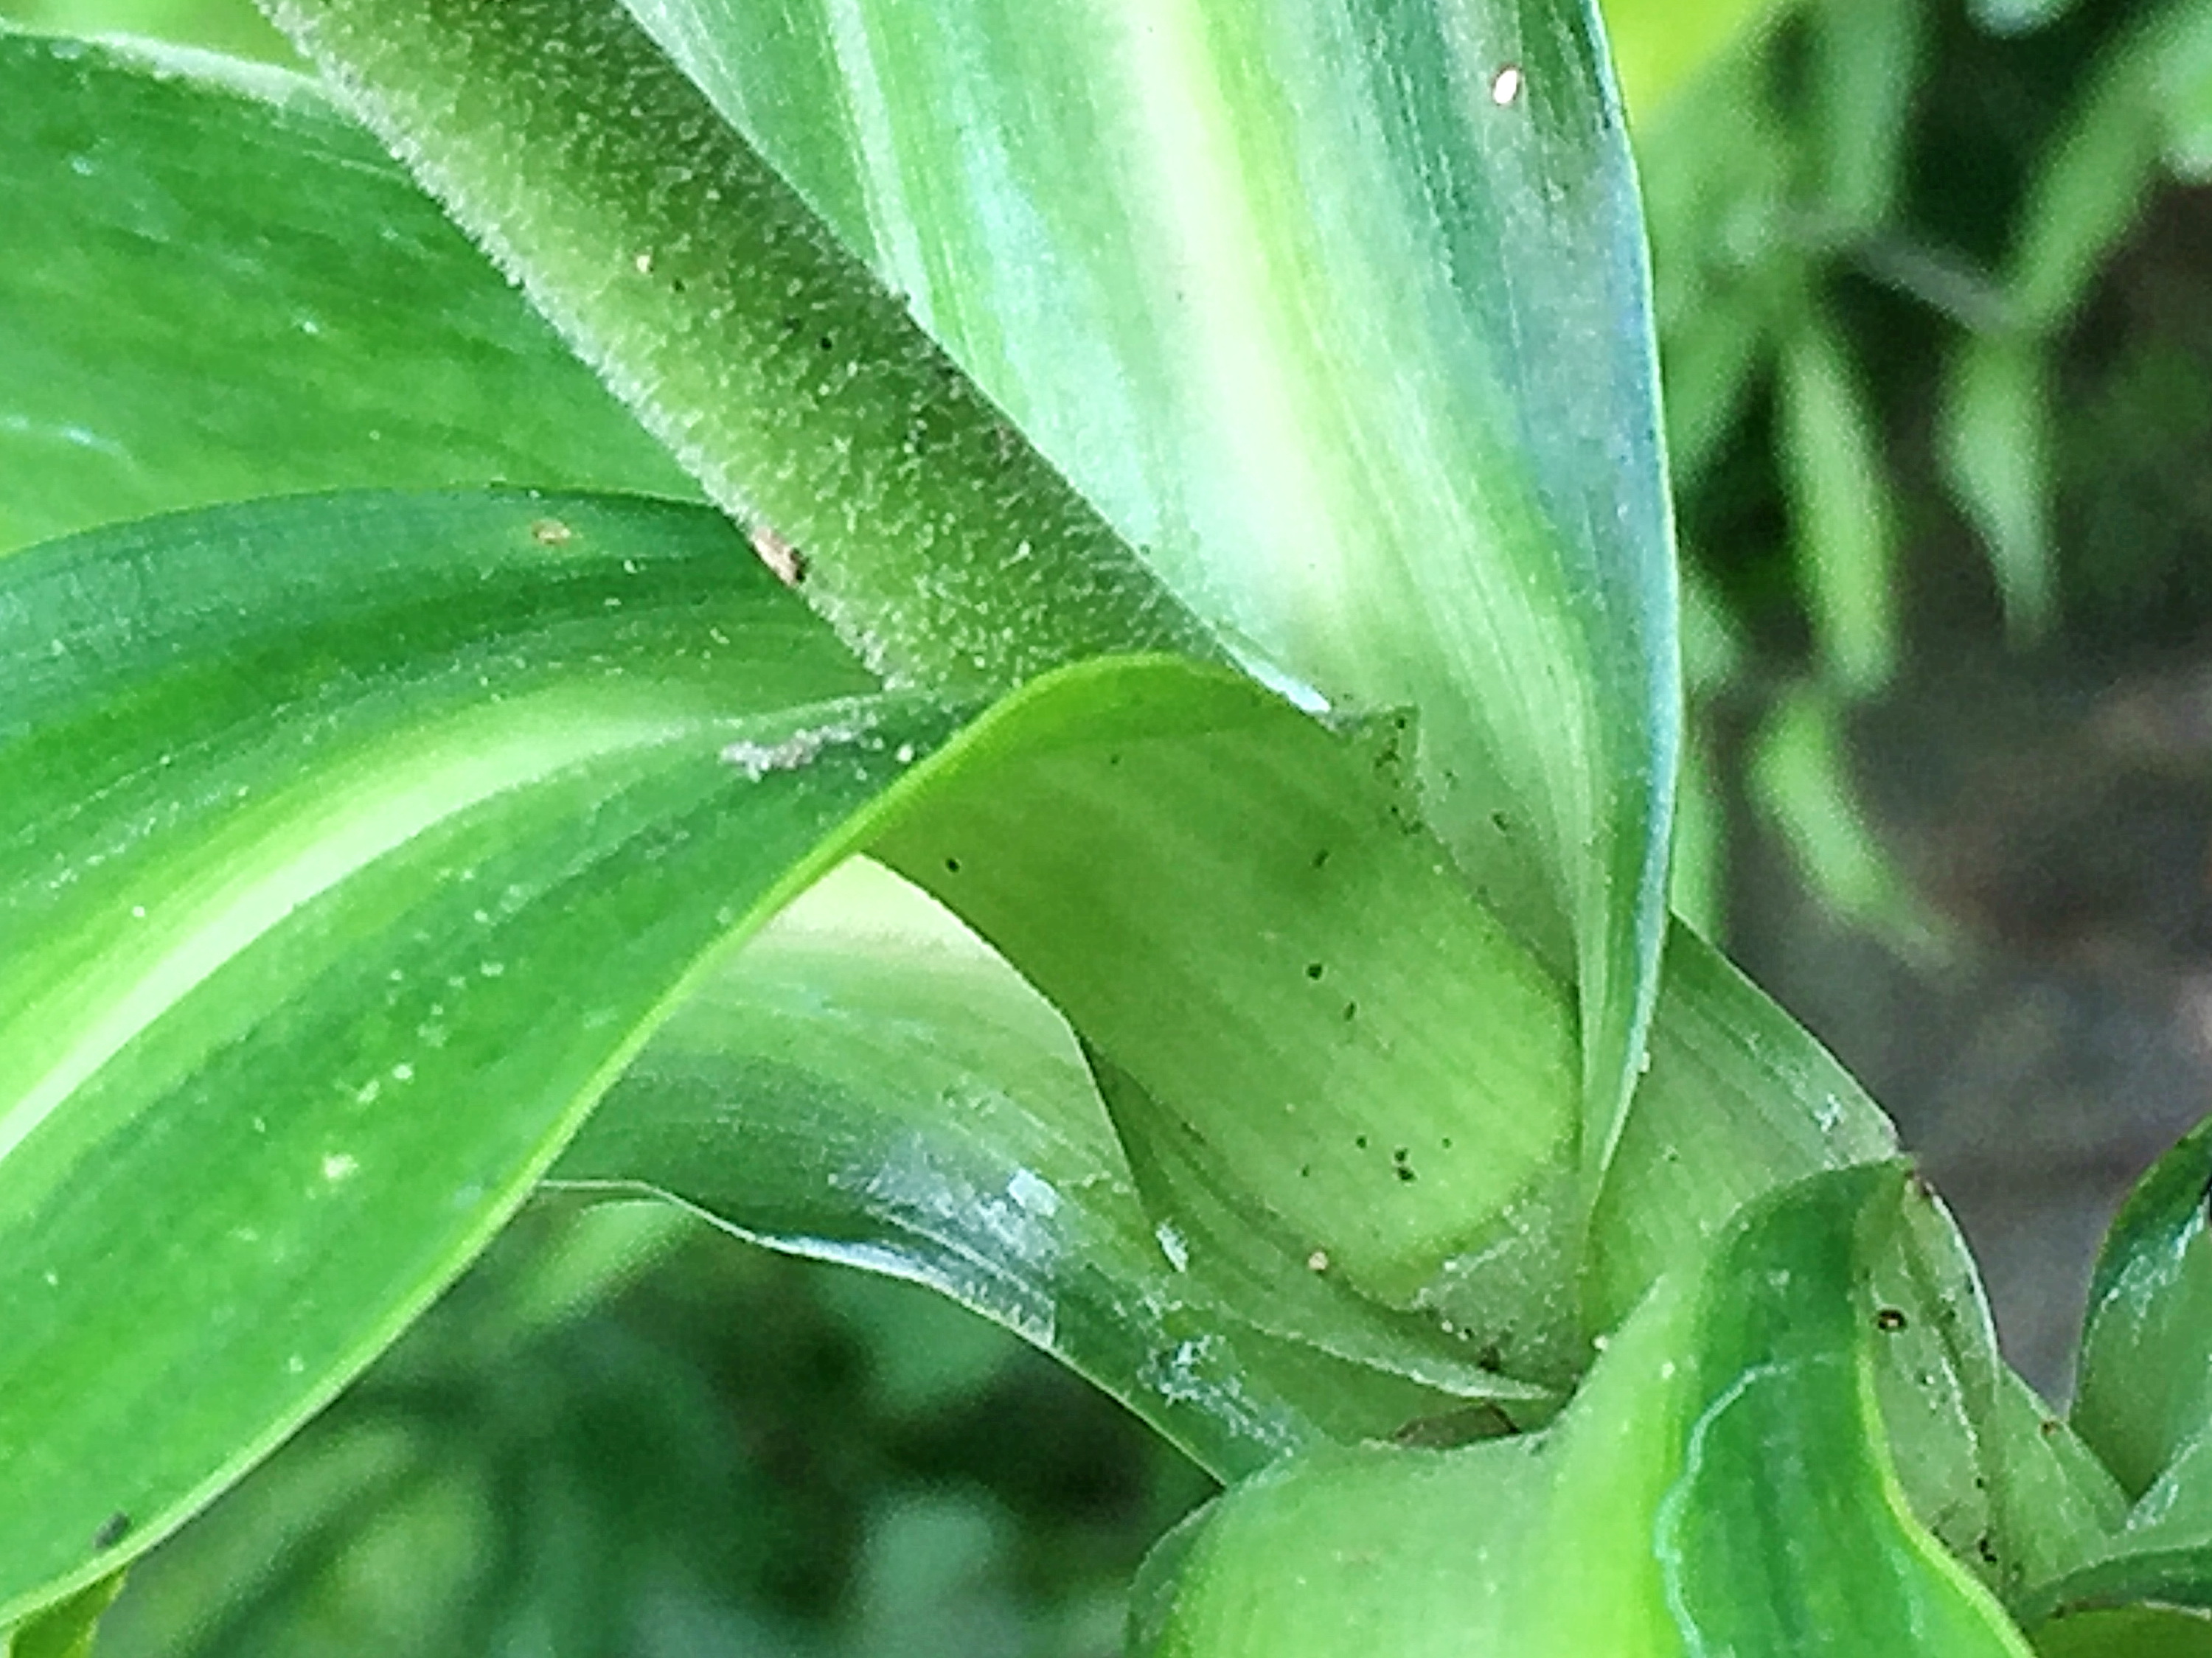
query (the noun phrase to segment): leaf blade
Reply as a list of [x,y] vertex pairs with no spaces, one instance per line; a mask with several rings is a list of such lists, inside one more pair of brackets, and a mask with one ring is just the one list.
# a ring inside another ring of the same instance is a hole
[[10,1619],[146,1548],[274,1443],[387,1342],[493,1233],[698,963],[803,884],[817,847],[896,769],[872,744],[934,745],[959,719],[928,699],[888,698],[711,513],[662,503],[516,495],[296,499],[133,525],[25,551],[0,564],[0,658],[15,687],[0,735],[12,787],[0,847],[0,918],[15,939],[0,999],[9,1096],[1,1104],[0,1450],[11,1473],[0,1520],[0,1606]]
[[253,495],[351,487],[431,487],[500,482],[690,494],[689,482],[375,146],[300,75],[173,50],[45,39],[0,31],[0,211],[19,253],[0,270],[0,459],[10,484],[0,503],[0,550],[108,522]]

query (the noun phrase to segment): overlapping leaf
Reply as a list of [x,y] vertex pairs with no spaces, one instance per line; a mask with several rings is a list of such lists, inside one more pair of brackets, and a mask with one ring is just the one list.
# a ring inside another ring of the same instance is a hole
[[1995,1604],[1909,1515],[1896,1487],[1869,1385],[1870,1345],[1880,1338],[1880,1312],[1863,1281],[1870,1229],[1903,1193],[1904,1175],[1879,1167],[1815,1178],[1764,1201],[1741,1220],[1698,1280],[1666,1279],[1619,1334],[1568,1412],[1545,1433],[1440,1454],[1370,1448],[1295,1460],[1233,1492],[1167,1550],[1140,1590],[1134,1647],[1150,1658],[1378,1650],[1429,1658],[1492,1652],[1641,1655],[1814,1651],[1958,1658],[2027,1651]]
[[[1627,155],[1589,7],[1366,5],[1313,14],[1204,5],[791,9],[654,3],[635,7],[744,137],[680,81],[612,3],[423,7],[409,0],[295,0],[277,12],[705,481],[715,497],[822,554],[816,602],[890,664],[967,667],[1022,674],[1080,649],[1146,647],[1170,636],[1079,513],[1040,511],[1028,482],[959,501],[757,465],[755,425],[836,422],[853,398],[882,399],[906,422],[930,374],[890,298],[858,302],[817,248],[812,218],[768,185],[755,143],[1188,603],[1333,699],[1421,708],[1423,811],[1511,921],[1575,966],[1584,1030],[1585,1166],[1599,1170],[1615,1144],[1656,982],[1677,730],[1672,580],[1640,238]],[[994,414],[963,406],[915,427],[915,477],[1002,437]],[[1079,628],[1052,598],[1071,569],[1102,592]],[[737,341],[781,329],[787,349],[760,374]]]
[[9,781],[0,829],[0,934],[32,944],[0,961],[0,1619],[106,1570],[173,1525],[337,1389],[481,1248],[702,957],[773,907],[821,839],[957,719],[927,699],[881,696],[876,683],[707,511],[584,497],[369,495],[305,499],[155,520],[30,550],[0,565],[0,765]]
[[771,1246],[921,1279],[992,1315],[1114,1392],[1224,1479],[1240,1477],[1290,1450],[1389,1433],[1473,1400],[1504,1400],[1542,1414],[1549,1401],[1478,1365],[1431,1322],[1387,1315],[1310,1266],[1305,1254],[1247,1276],[1187,1218],[1146,1209],[1067,1027],[1006,963],[920,894],[868,865],[855,865],[797,904],[686,1003],[610,1095],[554,1170],[557,1181],[642,1185],[673,1195]]
[[0,550],[143,513],[266,494],[349,486],[421,487],[493,482],[689,493],[687,479],[367,134],[331,110],[313,82],[277,69],[144,46],[96,46],[0,33],[0,216],[9,251],[0,272]]

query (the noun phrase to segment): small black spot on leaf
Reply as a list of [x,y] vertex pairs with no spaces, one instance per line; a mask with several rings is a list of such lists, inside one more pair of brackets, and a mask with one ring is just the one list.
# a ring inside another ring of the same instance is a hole
[[1369,1147],[1369,1137],[1362,1133],[1355,1138],[1355,1148],[1364,1151]]
[[957,858],[949,856],[944,859],[944,867],[948,873],[959,873],[961,869],[961,864]]
[[1895,1333],[1906,1328],[1907,1321],[1905,1314],[1900,1309],[1885,1306],[1878,1310],[1875,1316],[1875,1327],[1885,1333]]
[[1324,975],[1324,964],[1317,961],[1308,964],[1305,969],[1306,975],[1310,980],[1319,981]]
[[94,1551],[103,1552],[116,1547],[132,1530],[132,1521],[128,1514],[119,1510],[109,1516],[98,1529],[93,1540]]
[[1357,1013],[1357,1005],[1355,1001],[1347,1000],[1344,1006],[1342,1017],[1348,1022],[1353,1020]]

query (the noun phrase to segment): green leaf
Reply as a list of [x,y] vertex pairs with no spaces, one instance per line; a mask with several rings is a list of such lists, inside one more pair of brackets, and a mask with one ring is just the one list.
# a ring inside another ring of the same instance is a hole
[[[1677,732],[1672,575],[1639,227],[1625,139],[1588,6],[1368,4],[1321,15],[1179,3],[1142,15],[1077,6],[867,6],[853,12],[661,3],[635,7],[744,137],[736,137],[611,6],[291,0],[278,11],[696,470],[715,497],[822,554],[816,601],[878,660],[924,672],[981,671],[994,684],[1081,653],[1192,644],[1091,520],[1043,486],[1027,455],[908,338],[906,308],[859,282],[744,146],[762,151],[1194,610],[1249,641],[1274,672],[1365,708],[1419,707],[1424,813],[1515,924],[1575,964],[1583,1016],[1584,1166],[1601,1169],[1617,1136],[1656,984]],[[920,437],[918,464],[874,474],[859,421],[871,439]],[[789,452],[798,433],[829,459],[799,468]]]
[[[1298,1259],[1276,1277],[1253,1283],[1186,1219],[1148,1212],[1066,1025],[1016,972],[934,902],[875,865],[856,862],[797,902],[689,999],[608,1096],[554,1169],[559,1182],[653,1188],[772,1247],[920,1279],[997,1320],[1091,1377],[1223,1478],[1238,1478],[1294,1448],[1382,1435],[1474,1399],[1546,1400],[1475,1365],[1434,1327],[1387,1317]],[[1330,1297],[1324,1311],[1284,1309],[1284,1299]]]
[[513,483],[689,493],[686,478],[367,135],[330,110],[314,84],[292,73],[145,45],[94,46],[0,33],[0,215],[10,247],[0,275],[0,550],[140,514],[251,495],[349,486]]
[[0,1653],[6,1658],[91,1658],[101,1618],[124,1587],[125,1573],[118,1571],[97,1580],[62,1601],[37,1614],[11,1631],[0,1629]]
[[2156,94],[2164,131],[2164,151],[2166,166],[2183,183],[2200,185],[2212,179],[2212,9],[2198,4],[2191,17],[2196,26],[2179,31],[2162,51],[2156,76]]
[[2039,338],[1981,335],[1970,337],[1948,362],[1939,404],[1938,452],[1948,488],[1979,534],[1987,551],[2010,639],[2018,645],[2033,645],[2047,636],[2057,619],[2057,562],[2050,522],[2051,435],[2053,416],[2048,346]]
[[2189,0],[2177,0],[2137,21],[2104,53],[2075,108],[2059,131],[2029,186],[2008,273],[2012,301],[2021,325],[2031,331],[2047,332],[2062,326],[2079,307],[2111,252],[2132,227],[2157,177],[2160,145],[2155,79],[2167,37],[2197,9]]
[[1907,959],[1927,966],[1939,963],[1952,944],[1941,919],[1923,903],[1867,822],[1853,770],[1845,708],[1835,694],[1816,683],[1798,683],[1782,690],[1753,736],[1749,759],[1748,791],[1760,816],[1787,847],[1802,880],[1830,913],[1866,929]]
[[1920,0],[1827,0],[1808,8],[1808,115],[1819,142],[1813,197],[1831,234],[1864,235],[1886,223],[1904,178],[1905,146],[1912,129],[1911,104],[1919,87],[1928,13]]
[[1593,1221],[1584,1287],[1589,1329],[1614,1328],[1666,1272],[1693,1271],[1743,1206],[1775,1187],[1820,1170],[1887,1158],[1897,1151],[1893,1128],[1862,1087],[1808,1032],[1711,946],[1679,922],[1670,933],[1659,1012],[1654,1022],[1650,1065]]
[[329,1398],[480,1248],[702,961],[803,886],[817,844],[959,719],[933,701],[889,695],[707,510],[619,499],[496,495],[308,497],[172,517],[43,545],[0,562],[0,932],[20,944],[0,965],[0,1621],[87,1583],[159,1539]]
[[2110,1611],[2086,1612],[2039,1625],[2029,1631],[2040,1658],[2206,1658],[2212,1654],[2212,1618],[2203,1612],[2172,1607],[2137,1606]]
[[2208,1236],[2207,1190],[2212,1184],[2212,1122],[2193,1130],[2144,1177],[2112,1224],[2094,1272],[2081,1350],[2073,1423],[2131,1495],[2142,1495],[2190,1441],[2212,1425],[2212,1236]]
[[1510,1374],[1557,1382],[1580,1369],[1578,1310],[1573,1304],[1575,1073],[1571,1010],[1561,987],[1475,899],[1415,817],[1410,721],[1390,715],[1346,740],[1243,682],[1214,679],[1206,722],[1165,732],[1085,719],[979,726],[960,751],[978,784],[915,797],[872,844],[877,854],[957,912],[1047,995],[1080,1035],[1162,1107],[1165,1114],[1119,1121],[1124,1138],[1185,1137],[1209,1184],[1285,1228],[1292,1260],[1322,1251],[1332,1272],[1381,1305],[1426,1316],[1470,1354],[1497,1351]]
[[2052,23],[2072,9],[2075,0],[1969,0],[1968,11],[1979,26],[1992,33],[2002,34],[2024,33]]
[[1892,677],[1901,643],[1888,481],[1881,463],[1879,424],[1841,335],[1821,310],[1808,304],[1793,323],[1781,346],[1778,392],[1782,456],[1800,574],[1823,671],[1854,695],[1878,689]]
[[611,0],[285,0],[271,10],[578,348],[867,663],[896,679],[1001,691],[1064,662],[1109,652],[1165,649],[1212,654],[1205,629],[1166,595],[1130,550],[926,338],[900,295],[872,279]]
[[1904,1510],[1868,1382],[1879,1313],[1863,1284],[1869,1227],[1894,1210],[1905,1181],[1893,1166],[1824,1175],[1787,1189],[1744,1216],[1698,1279],[1668,1278],[1620,1332],[1568,1412],[1544,1433],[1439,1453],[1368,1448],[1295,1459],[1224,1497],[1140,1588],[1134,1649],[1150,1658],[1386,1651],[1413,1658],[1490,1652],[1640,1655],[1814,1651],[1958,1658],[2027,1651],[1995,1604]]

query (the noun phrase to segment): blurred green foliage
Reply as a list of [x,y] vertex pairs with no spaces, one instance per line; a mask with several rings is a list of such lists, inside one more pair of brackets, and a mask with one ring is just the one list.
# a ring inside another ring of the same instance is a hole
[[[2211,507],[2195,457],[2212,434],[2212,334],[2203,319],[2201,230],[2187,187],[2206,182],[2212,90],[2212,3],[1802,0],[1759,15],[1691,76],[1638,112],[1675,479],[1692,602],[1726,624],[1687,631],[1694,691],[1743,728],[1745,792],[1832,909],[1922,960],[1945,943],[1855,811],[1847,736],[1853,706],[1888,689],[1913,662],[1978,647],[2106,654],[2183,642],[2212,620]],[[1676,899],[1694,920],[1717,930],[1722,848],[1711,833],[1686,838]]]
[[[1740,732],[1746,791],[1835,909],[1920,957],[1945,945],[1855,811],[1846,739],[1852,706],[1885,689],[1939,634],[2103,651],[2179,642],[2212,619],[2212,308],[2203,304],[2212,218],[2185,190],[2212,181],[2212,0],[1607,0],[1645,173],[1686,572],[1687,677],[1702,711],[1678,830],[1677,907],[1709,932],[1725,920],[1725,728]],[[1204,1479],[1102,1397],[980,1320],[919,1290],[764,1254],[665,1209],[545,1200],[343,1401],[137,1572],[101,1634],[103,1654],[513,1653],[1103,1658],[1119,1649],[1122,1585],[1152,1539],[1206,1492]],[[40,28],[152,33],[282,61],[289,50],[245,0],[0,0],[0,15]]]
[[101,1658],[210,1658],[335,1653],[666,1655],[671,1658],[1108,1658],[1120,1649],[1124,1587],[1150,1541],[1210,1490],[1206,1479],[1103,1395],[1004,1333],[927,1291],[738,1245],[671,1206],[547,1198],[532,1206],[473,1272],[331,1410],[137,1570],[100,1633]]

